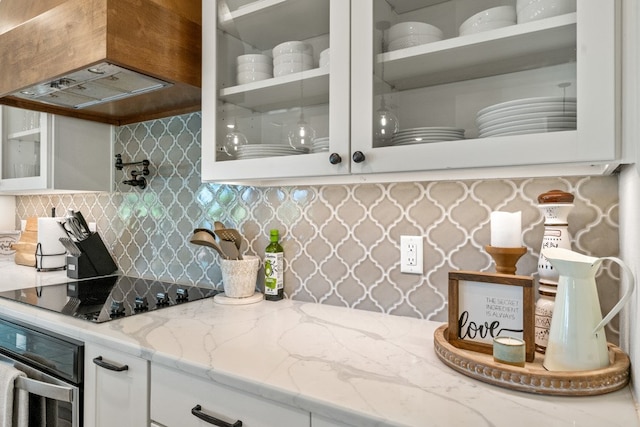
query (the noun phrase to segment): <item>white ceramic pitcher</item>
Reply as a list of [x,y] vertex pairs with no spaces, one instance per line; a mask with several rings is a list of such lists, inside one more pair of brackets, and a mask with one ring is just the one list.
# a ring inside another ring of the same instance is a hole
[[[556,248],[542,249],[543,254],[559,272],[558,289],[543,366],[550,371],[571,371],[600,369],[610,365],[605,332],[603,328],[620,310],[630,297],[635,287],[635,281],[632,272],[624,262],[614,257],[597,258],[583,255],[566,249]],[[603,260],[609,260],[619,264],[626,278],[627,289],[624,295],[603,319],[597,292],[595,276]]]

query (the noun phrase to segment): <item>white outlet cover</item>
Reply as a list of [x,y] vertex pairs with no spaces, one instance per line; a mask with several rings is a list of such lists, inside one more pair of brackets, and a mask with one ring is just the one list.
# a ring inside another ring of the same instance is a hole
[[401,269],[401,273],[418,274],[423,274],[423,236],[409,236],[403,235],[400,242],[401,256],[400,255]]

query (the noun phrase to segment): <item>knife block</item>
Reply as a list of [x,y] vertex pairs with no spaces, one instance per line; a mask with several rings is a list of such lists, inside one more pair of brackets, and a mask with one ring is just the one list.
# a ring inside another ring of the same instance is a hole
[[117,266],[113,260],[104,243],[97,232],[94,232],[85,240],[74,242],[81,252],[79,256],[67,255],[67,277],[75,279],[80,279],[111,274],[117,270]]

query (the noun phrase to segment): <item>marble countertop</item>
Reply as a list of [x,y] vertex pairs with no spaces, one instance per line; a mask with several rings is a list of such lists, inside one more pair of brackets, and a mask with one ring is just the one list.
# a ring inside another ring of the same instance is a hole
[[[483,383],[459,374],[443,364],[434,353],[433,333],[441,323],[364,311],[289,300],[232,306],[216,304],[212,298],[100,324],[94,324],[0,298],[0,315],[24,320],[77,339],[104,345],[177,369],[353,425],[380,426],[586,426],[640,426],[630,388],[600,396],[586,397],[565,397],[541,396],[509,390]],[[6,276],[24,283],[50,284],[65,278],[64,272],[35,273],[34,269],[12,266],[0,261],[0,290],[15,289],[17,284],[6,283]]]

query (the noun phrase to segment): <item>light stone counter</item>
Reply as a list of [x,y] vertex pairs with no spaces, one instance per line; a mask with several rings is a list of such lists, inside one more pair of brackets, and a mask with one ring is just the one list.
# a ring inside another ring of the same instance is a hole
[[[21,319],[78,339],[108,346],[177,369],[229,385],[233,387],[347,423],[364,426],[532,426],[629,427],[640,426],[629,389],[594,397],[563,397],[541,396],[507,390],[471,379],[455,372],[439,361],[433,350],[433,333],[440,323],[350,309],[287,300],[240,306],[217,305],[212,298],[97,325],[17,303],[0,299],[0,315]],[[0,283],[14,269],[0,263]]]

